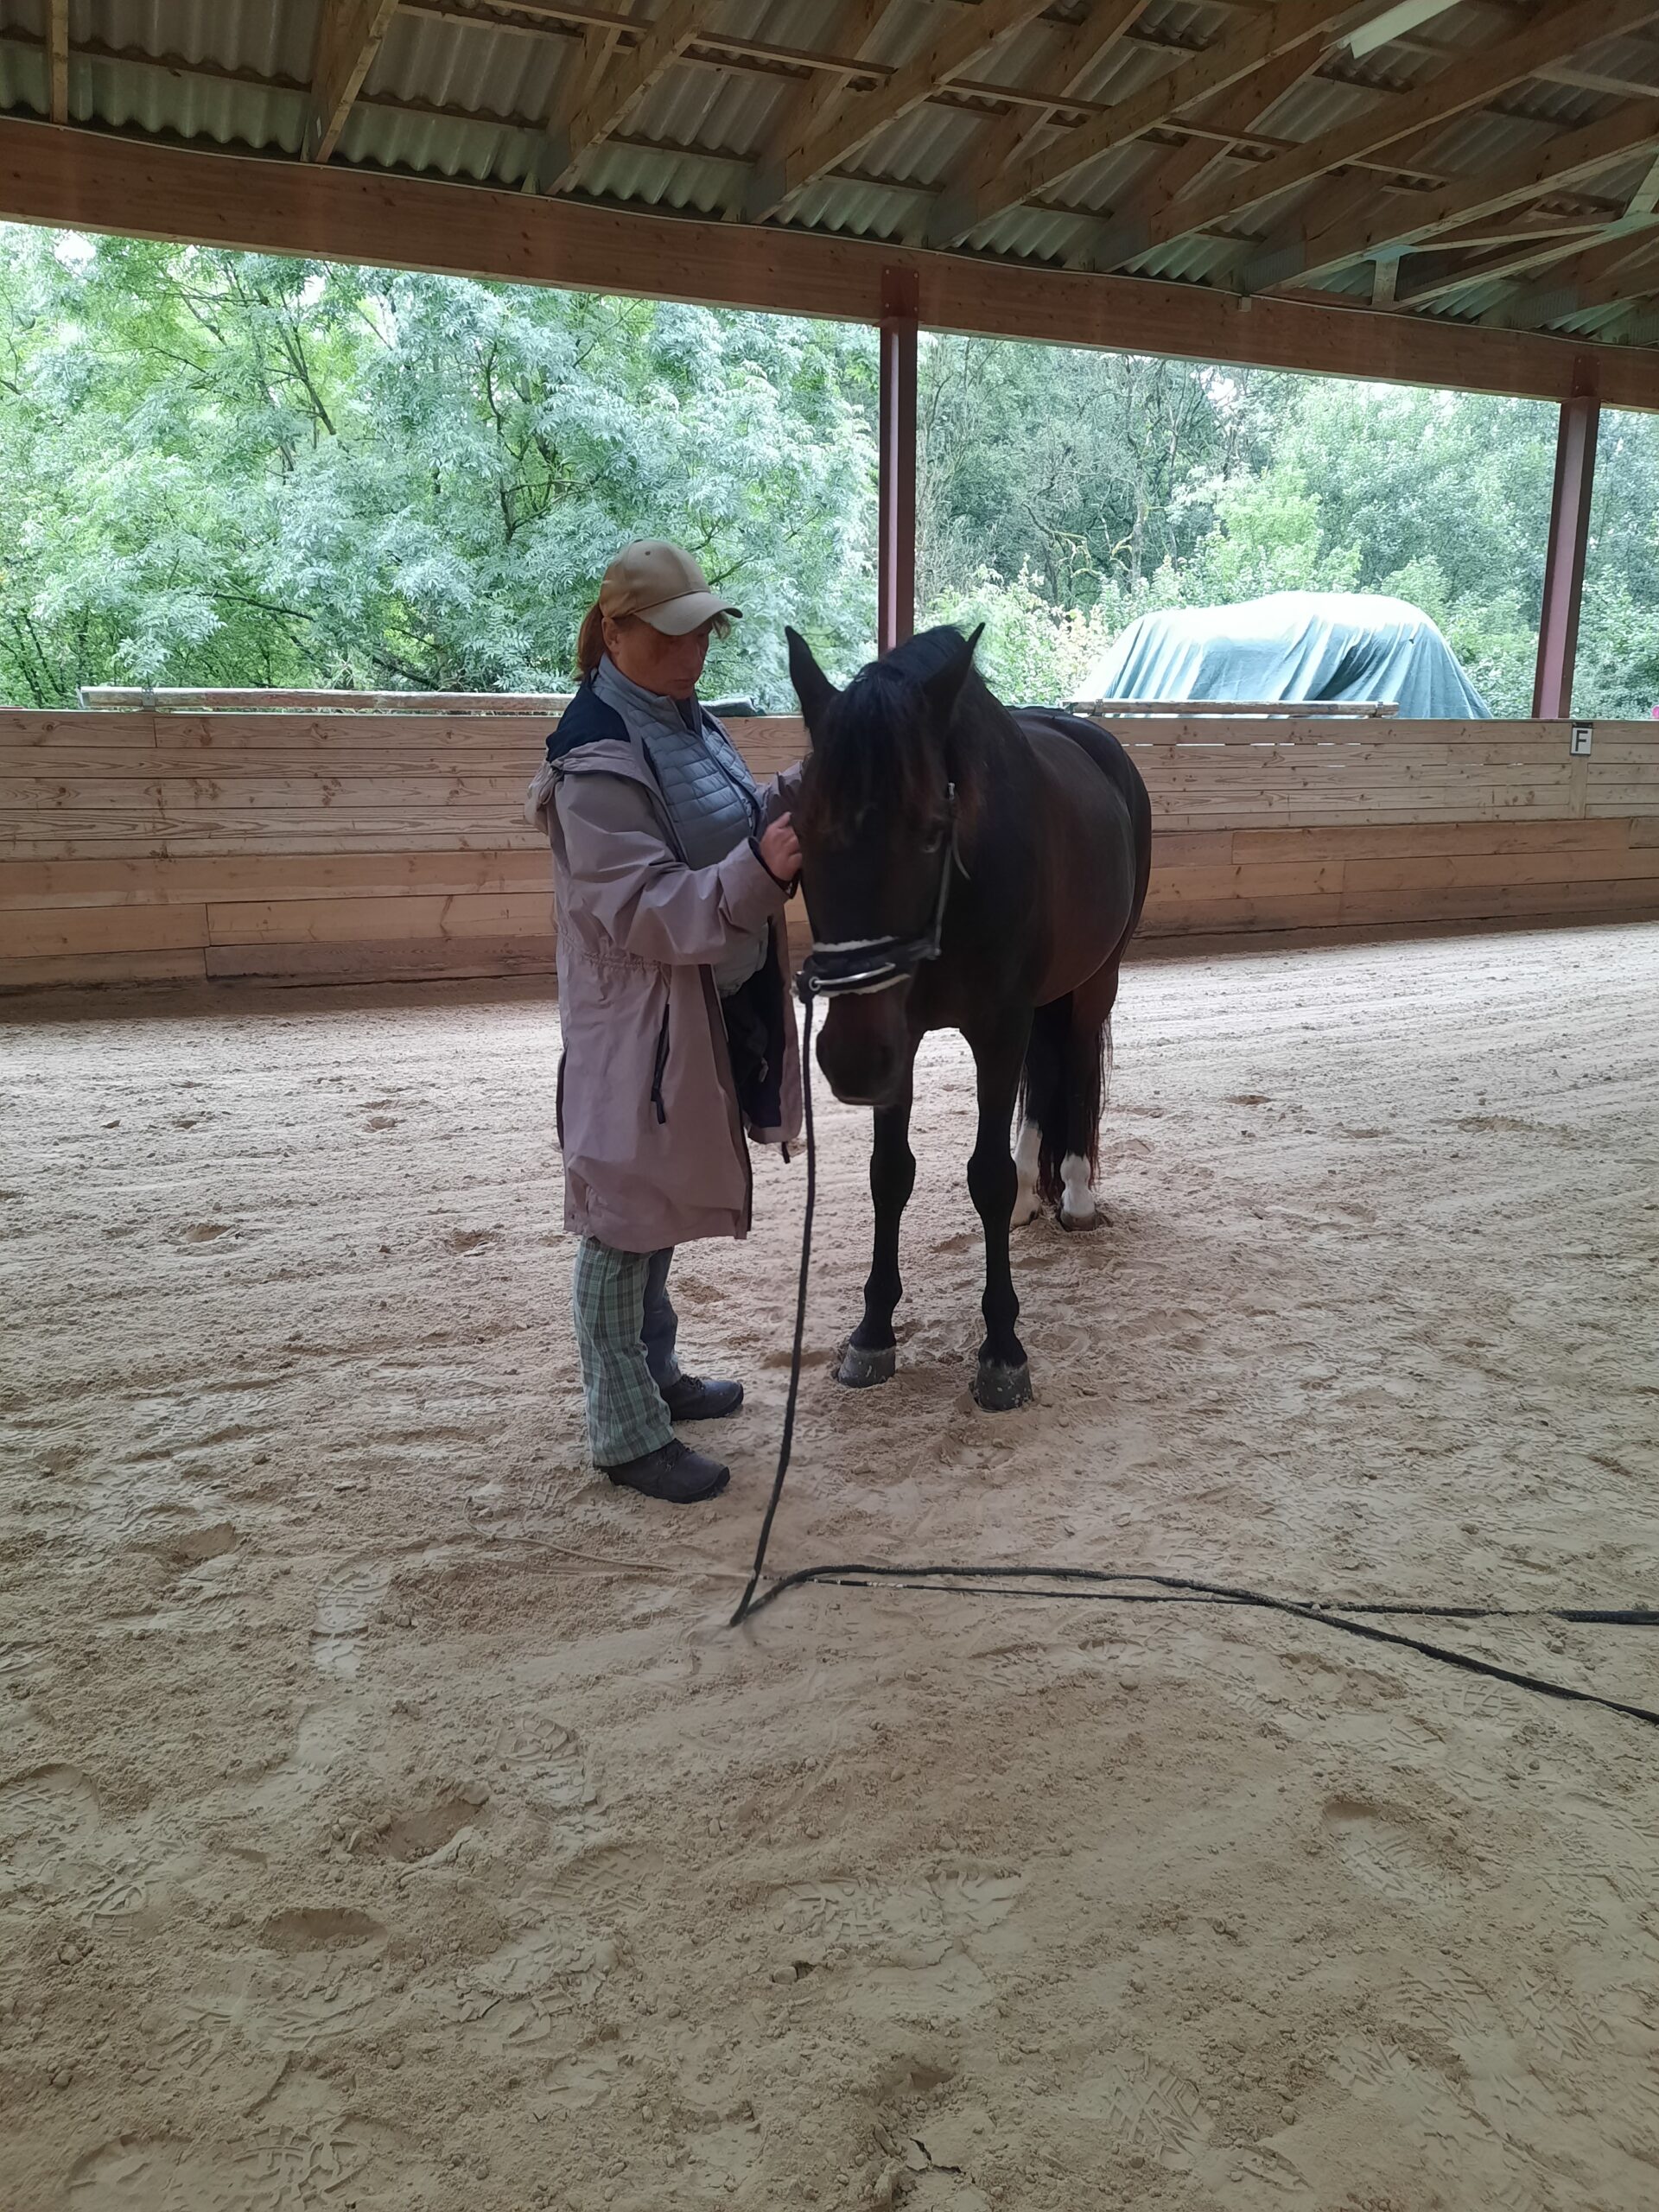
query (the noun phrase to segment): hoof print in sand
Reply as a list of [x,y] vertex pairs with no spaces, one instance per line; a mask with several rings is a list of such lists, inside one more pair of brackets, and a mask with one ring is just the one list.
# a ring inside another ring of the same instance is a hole
[[795,1944],[798,1958],[810,1967],[858,1955],[899,1967],[920,1967],[940,1965],[960,1942],[995,1925],[1008,1914],[1023,1885],[1023,1878],[965,1872],[940,1877],[913,1889],[889,1891],[874,1884],[855,1880],[793,1885],[783,1892],[775,1921]]
[[260,1927],[260,1942],[268,1948],[285,1956],[384,1942],[387,1933],[383,1924],[368,1913],[350,1908],[310,1907],[290,1909],[271,1914]]
[[1340,1797],[1331,1800],[1324,1808],[1324,1821],[1351,1871],[1362,1883],[1389,1898],[1407,1904],[1443,1906],[1465,1901],[1469,1894],[1466,1884],[1437,1854],[1432,1841],[1411,1824],[1359,1800]]

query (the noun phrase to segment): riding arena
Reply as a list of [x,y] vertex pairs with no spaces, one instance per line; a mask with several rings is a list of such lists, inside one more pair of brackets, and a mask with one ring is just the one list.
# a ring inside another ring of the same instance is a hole
[[[0,1254],[8,1287],[0,1529],[0,2209],[70,2212],[1642,2212],[1659,2176],[1659,722],[1574,717],[1574,652],[1605,412],[1659,411],[1659,343],[1641,257],[1659,193],[1649,7],[1084,0],[568,6],[541,0],[314,0],[288,11],[17,0],[1,21],[0,219],[866,322],[880,328],[879,628],[864,666],[830,670],[791,632],[797,712],[728,720],[747,771],[791,791],[804,867],[786,926],[810,1116],[804,1142],[753,1150],[752,1232],[683,1247],[673,1275],[686,1356],[748,1389],[721,1439],[730,1487],[681,1511],[605,1482],[589,1459],[565,1217],[549,838],[524,804],[565,696],[140,691],[0,713]],[[1014,701],[985,683],[971,636],[916,619],[916,357],[928,329],[1528,397],[1560,410],[1530,717],[1410,721],[1391,702]]]

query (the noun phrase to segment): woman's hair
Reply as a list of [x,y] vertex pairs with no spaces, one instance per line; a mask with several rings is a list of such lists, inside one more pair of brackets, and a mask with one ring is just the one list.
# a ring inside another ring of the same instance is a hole
[[[579,629],[576,647],[576,659],[579,678],[585,683],[597,672],[605,649],[604,615],[597,600],[584,615]],[[711,626],[713,636],[722,639],[730,634],[731,619],[723,613],[715,616]],[[612,619],[624,624],[643,619],[637,616],[623,616]]]
[[604,650],[603,616],[600,604],[596,599],[583,618],[579,629],[576,648],[576,658],[579,677],[585,683],[597,672]]

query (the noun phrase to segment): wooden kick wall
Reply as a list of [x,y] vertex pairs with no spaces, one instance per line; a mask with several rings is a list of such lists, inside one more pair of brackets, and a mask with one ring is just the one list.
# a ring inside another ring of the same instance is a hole
[[[552,968],[549,855],[519,810],[548,727],[544,716],[0,712],[0,988],[141,980],[385,978],[545,972]],[[1659,916],[1659,723],[1596,724],[1588,758],[1573,758],[1566,723],[1166,721],[1117,722],[1153,792],[1158,835],[1147,937],[1214,936],[1419,924]],[[754,768],[766,774],[798,757],[800,724],[780,718],[732,725]]]

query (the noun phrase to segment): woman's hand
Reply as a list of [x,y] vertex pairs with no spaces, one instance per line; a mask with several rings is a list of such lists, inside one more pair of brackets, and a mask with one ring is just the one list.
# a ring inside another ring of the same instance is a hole
[[762,862],[774,879],[785,888],[793,885],[800,872],[802,855],[799,843],[788,813],[775,818],[760,836],[758,848]]

